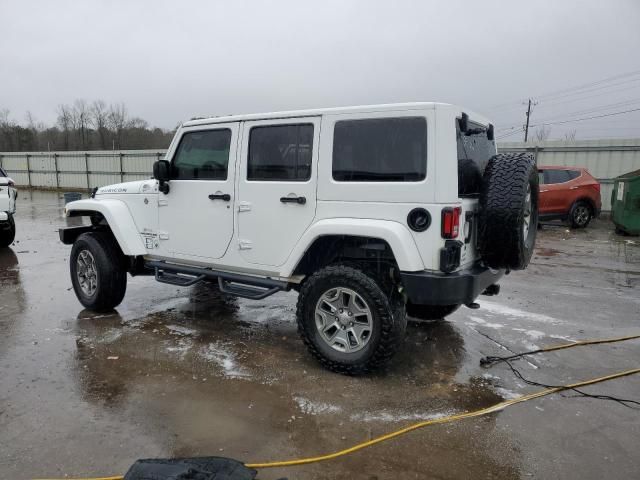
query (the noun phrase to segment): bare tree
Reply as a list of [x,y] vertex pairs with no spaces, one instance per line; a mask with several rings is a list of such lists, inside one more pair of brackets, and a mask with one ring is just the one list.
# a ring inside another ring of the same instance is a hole
[[86,150],[88,145],[90,118],[90,112],[86,101],[78,98],[73,105],[72,114],[73,124],[77,132],[79,139],[79,145],[82,150]]
[[72,110],[69,106],[64,104],[60,104],[57,108],[57,122],[62,131],[63,135],[63,144],[65,150],[69,150],[70,138],[70,132],[73,126],[73,119]]
[[0,127],[4,128],[9,126],[10,125],[9,116],[10,114],[10,110],[5,108],[6,109],[0,109]]
[[576,130],[571,130],[573,131],[566,132],[564,135],[564,139],[567,141],[574,142],[576,138]]
[[124,102],[119,104],[110,104],[108,116],[108,121],[110,129],[114,132],[117,148],[120,149],[122,140],[123,131],[126,127],[128,114]]
[[91,117],[91,124],[98,134],[100,142],[100,146],[103,150],[107,148],[107,142],[108,128],[109,114],[105,102],[101,100],[97,100],[92,103],[90,111]]
[[542,126],[536,129],[536,137],[537,141],[544,141],[548,139],[552,130],[549,128],[546,128],[543,124]]

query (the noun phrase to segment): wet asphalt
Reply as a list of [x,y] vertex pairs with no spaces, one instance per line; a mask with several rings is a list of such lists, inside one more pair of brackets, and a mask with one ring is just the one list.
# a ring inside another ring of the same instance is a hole
[[[61,194],[23,191],[19,194],[16,244],[0,252],[0,479],[121,475],[136,458],[222,455],[249,462],[295,458],[334,451],[421,420],[478,409],[537,389],[517,380],[504,364],[483,368],[478,363],[484,355],[499,355],[581,339],[629,335],[640,332],[640,238],[616,236],[610,223],[601,219],[585,230],[571,230],[559,225],[546,225],[539,233],[538,247],[528,270],[504,277],[500,296],[479,298],[480,310],[461,309],[446,321],[409,325],[403,349],[385,371],[356,379],[324,371],[307,353],[295,330],[295,293],[281,293],[261,301],[226,298],[208,283],[184,289],[158,283],[149,277],[130,278],[126,298],[114,313],[98,315],[82,309],[71,288],[68,270],[69,247],[58,242],[57,229],[65,224]],[[335,461],[286,469],[262,470],[258,478],[321,479],[511,479],[526,478],[617,479],[638,478],[640,467],[640,411],[609,401],[581,398],[570,393],[537,399],[481,418],[431,427]],[[581,347],[534,357],[514,363],[526,377],[548,384],[564,384],[640,366],[640,340],[608,345]],[[587,387],[586,391],[640,400],[640,375]]]

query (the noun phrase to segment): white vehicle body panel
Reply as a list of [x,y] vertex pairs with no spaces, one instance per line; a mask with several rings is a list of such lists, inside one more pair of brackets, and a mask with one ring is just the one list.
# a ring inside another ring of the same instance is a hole
[[134,222],[132,214],[127,205],[134,201],[127,196],[121,199],[106,198],[98,199],[87,199],[71,202],[66,205],[65,210],[67,216],[73,215],[73,212],[98,212],[103,215],[114,235],[124,254],[134,256],[141,255],[145,255],[147,251],[141,238],[141,232]]
[[[160,193],[155,179],[100,188],[95,198],[67,204],[67,214],[77,210],[99,212],[103,214],[126,255],[143,255],[147,258],[208,267],[223,271],[237,272],[291,280],[296,267],[313,241],[325,235],[351,235],[381,239],[389,244],[401,271],[438,270],[440,251],[444,244],[441,234],[441,211],[444,206],[458,206],[463,209],[458,240],[463,242],[460,269],[477,261],[473,221],[465,225],[466,214],[476,212],[478,199],[459,197],[457,189],[457,162],[455,120],[463,112],[459,107],[435,103],[412,103],[209,118],[187,122],[178,131],[165,157],[171,162],[181,137],[187,131],[222,128],[233,128],[233,137],[226,181],[195,180],[191,181],[171,180],[169,195]],[[335,123],[340,120],[423,116],[427,123],[427,162],[426,179],[415,182],[335,182],[332,175],[333,131]],[[311,179],[307,182],[247,181],[247,160],[250,129],[255,126],[312,122],[314,129]],[[413,232],[407,225],[407,214],[417,206],[431,213],[431,226],[424,232]],[[304,196],[308,202],[304,205],[281,203],[279,197]],[[211,202],[207,194],[226,193],[232,195],[229,202]],[[489,125],[486,119],[465,110],[473,122]],[[465,244],[465,235],[472,235]]]
[[8,215],[15,215],[16,207],[17,189],[13,185],[13,180],[9,177],[5,177],[0,174],[0,212],[5,214],[3,219],[0,216],[0,221],[4,221],[8,220]]
[[[158,201],[158,221],[159,247],[156,253],[165,257],[206,262],[223,257],[234,235],[234,205],[236,201],[235,187],[237,147],[239,140],[239,123],[227,123],[197,127],[182,128],[181,136],[188,132],[226,129],[231,130],[231,141],[226,180],[203,179],[199,180],[171,180],[169,195],[160,194]],[[230,201],[209,199],[209,194],[222,195],[227,194],[231,197]]]
[[[248,180],[247,172],[250,134],[252,128],[262,126],[289,125],[293,122],[289,119],[268,120],[245,122],[242,143],[238,181],[238,202],[237,206],[238,246],[241,255],[248,263],[275,266],[280,266],[288,259],[293,248],[314,220],[316,207],[317,172],[320,131],[320,117],[306,117],[294,123],[313,124],[313,147],[311,156],[312,160],[310,178],[304,181],[282,181]],[[281,202],[282,197],[305,198],[305,204]]]

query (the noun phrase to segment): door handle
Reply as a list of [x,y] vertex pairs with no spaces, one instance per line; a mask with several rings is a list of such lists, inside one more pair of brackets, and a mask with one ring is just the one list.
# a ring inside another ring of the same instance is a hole
[[298,196],[300,197],[281,197],[280,200],[283,203],[296,203],[302,205],[306,204],[306,197],[302,196]]
[[230,201],[231,197],[230,194],[212,194],[208,195],[208,198],[212,200],[217,200],[219,199],[227,202]]

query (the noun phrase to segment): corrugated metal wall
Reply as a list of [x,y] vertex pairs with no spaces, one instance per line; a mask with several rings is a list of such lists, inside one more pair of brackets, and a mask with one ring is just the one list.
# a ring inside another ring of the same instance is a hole
[[121,151],[97,151],[0,153],[0,166],[13,178],[17,185],[45,188],[86,189],[117,183],[148,178],[151,176],[153,162],[164,157],[166,150],[125,150]]
[[610,200],[613,187],[613,179],[624,173],[640,169],[640,139],[607,139],[605,140],[553,141],[537,142],[508,142],[498,144],[499,152],[531,151],[536,157],[539,166],[550,165],[586,167],[594,177],[601,182],[602,210],[609,211],[611,207]]
[[[0,153],[0,167],[8,171],[18,185],[51,188],[86,189],[127,181],[145,179],[151,176],[153,162],[164,157],[166,150],[126,150],[122,151],[40,152]],[[602,183],[602,192],[603,210],[610,210],[610,199],[614,178],[624,173],[640,169],[640,139],[609,139],[605,140],[556,141],[534,142],[507,142],[499,144],[499,151],[531,151],[536,157],[539,165],[585,166]]]

